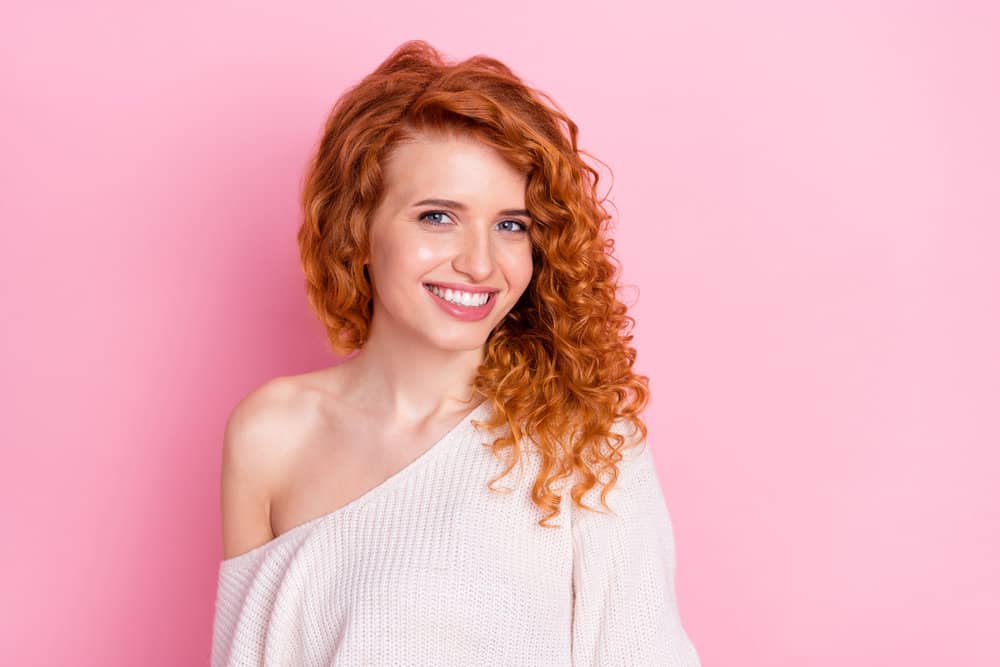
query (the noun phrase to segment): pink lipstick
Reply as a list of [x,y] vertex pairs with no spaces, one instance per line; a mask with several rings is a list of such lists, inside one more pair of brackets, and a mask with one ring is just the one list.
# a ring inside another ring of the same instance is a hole
[[483,319],[492,311],[496,298],[497,292],[491,289],[486,289],[466,290],[470,293],[475,294],[489,293],[487,299],[482,305],[472,306],[467,306],[449,301],[442,296],[432,291],[430,285],[434,286],[443,294],[448,285],[436,283],[428,284],[424,283],[425,290],[444,312],[457,319],[465,321],[477,321]]

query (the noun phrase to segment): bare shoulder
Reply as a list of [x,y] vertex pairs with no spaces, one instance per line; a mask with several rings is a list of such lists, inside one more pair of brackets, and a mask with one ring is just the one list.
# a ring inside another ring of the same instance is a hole
[[271,501],[275,491],[280,485],[292,460],[303,429],[309,426],[303,418],[309,409],[311,374],[277,377],[252,390],[237,403],[229,415],[224,429],[220,490],[224,560],[242,554],[273,539],[274,535],[271,526]]

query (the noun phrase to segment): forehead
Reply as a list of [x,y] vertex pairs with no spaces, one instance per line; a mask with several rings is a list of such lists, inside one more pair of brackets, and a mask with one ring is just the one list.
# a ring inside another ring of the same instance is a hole
[[420,133],[415,139],[397,144],[387,158],[384,171],[386,199],[398,205],[407,205],[424,198],[442,198],[453,199],[467,203],[471,206],[496,204],[501,207],[523,206],[527,177],[509,163],[493,148],[473,137],[468,136]]

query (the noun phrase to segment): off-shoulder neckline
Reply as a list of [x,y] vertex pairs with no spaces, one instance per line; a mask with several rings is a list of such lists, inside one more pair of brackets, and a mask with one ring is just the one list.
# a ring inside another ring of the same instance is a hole
[[218,567],[223,570],[237,568],[241,565],[254,561],[257,556],[289,540],[303,532],[352,509],[358,508],[416,472],[443,451],[448,443],[457,441],[474,419],[480,418],[490,402],[488,399],[481,402],[434,443],[402,468],[365,492],[338,508],[292,527],[266,542],[240,554],[221,560]]

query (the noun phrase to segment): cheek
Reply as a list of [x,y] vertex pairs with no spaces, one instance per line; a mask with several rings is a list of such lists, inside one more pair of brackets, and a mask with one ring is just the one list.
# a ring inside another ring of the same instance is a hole
[[397,237],[389,241],[384,241],[379,245],[381,262],[385,266],[397,269],[412,268],[417,270],[440,261],[441,257],[445,254],[441,245],[416,237],[405,238]]
[[436,244],[425,242],[421,243],[417,241],[409,250],[409,254],[416,263],[425,264],[430,264],[436,262],[446,255],[444,244]]
[[526,288],[530,281],[533,271],[533,262],[530,244],[526,244],[522,247],[512,248],[506,253],[502,259],[507,276],[511,283],[522,289]]

